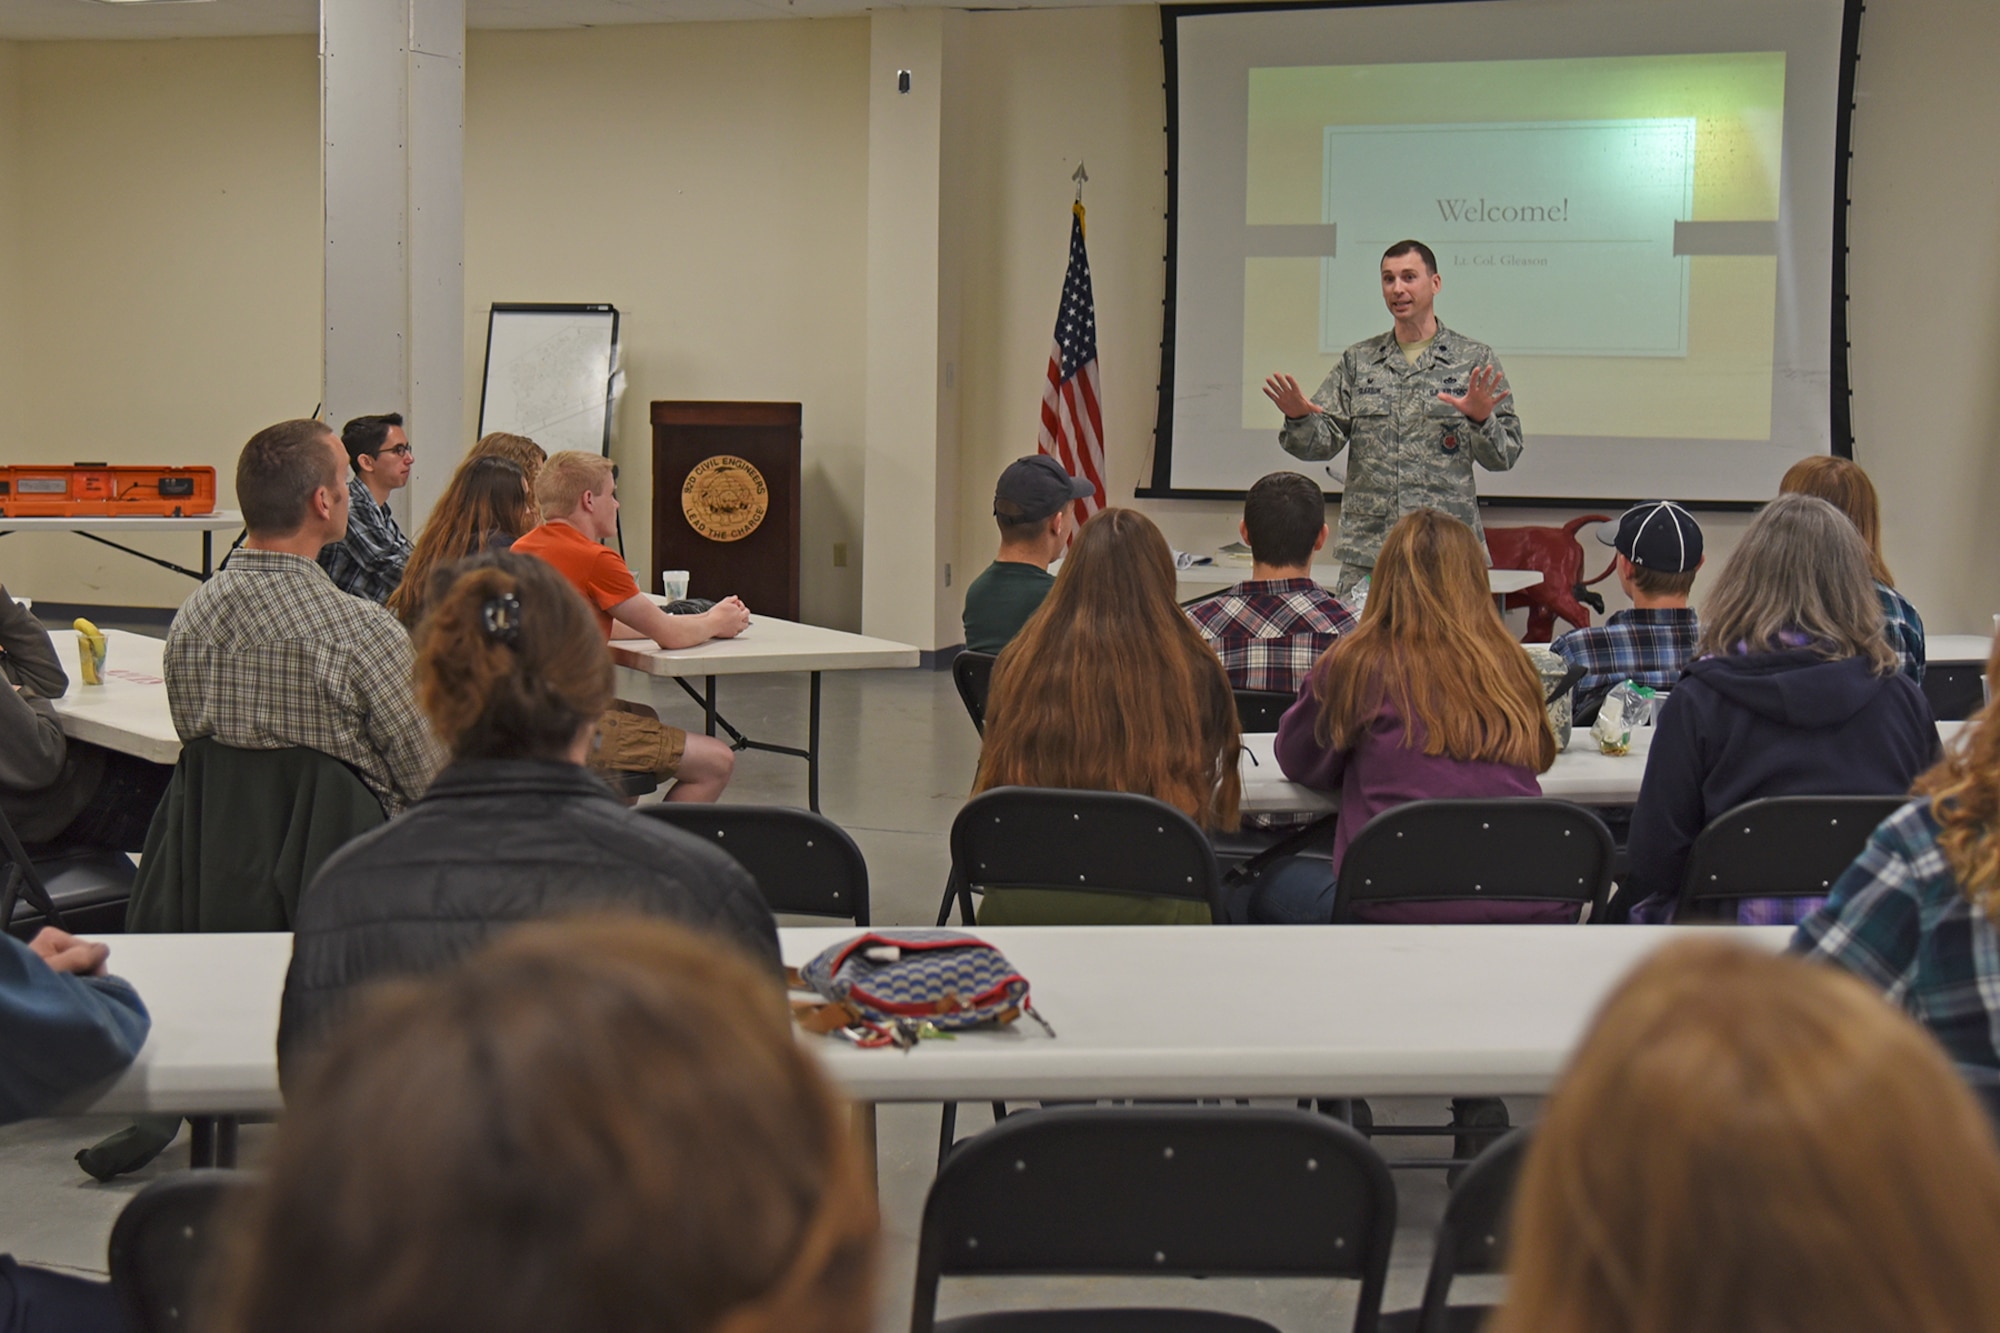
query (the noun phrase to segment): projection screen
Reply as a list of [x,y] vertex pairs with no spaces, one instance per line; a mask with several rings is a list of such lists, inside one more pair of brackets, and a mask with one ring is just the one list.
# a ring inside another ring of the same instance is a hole
[[1853,0],[1474,0],[1464,3],[1164,8],[1172,185],[1167,326],[1151,496],[1236,496],[1261,474],[1288,467],[1339,491],[1346,461],[1303,463],[1278,448],[1279,413],[1260,391],[1266,375],[1284,370],[1311,393],[1349,345],[1390,329],[1377,277],[1383,248],[1405,237],[1426,242],[1439,256],[1438,319],[1460,334],[1491,344],[1509,375],[1528,446],[1513,471],[1477,474],[1481,497],[1558,502],[1675,498],[1722,505],[1769,498],[1783,469],[1806,454],[1848,451],[1844,300],[1844,157],[1858,3]]

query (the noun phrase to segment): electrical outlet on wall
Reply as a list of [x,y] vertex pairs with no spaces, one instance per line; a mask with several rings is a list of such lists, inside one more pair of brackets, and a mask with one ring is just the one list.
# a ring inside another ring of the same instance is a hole
[[845,568],[848,564],[848,542],[837,542],[832,544],[832,565],[836,568]]
[[948,588],[952,586],[952,568],[951,564],[947,562],[944,566],[944,585]]

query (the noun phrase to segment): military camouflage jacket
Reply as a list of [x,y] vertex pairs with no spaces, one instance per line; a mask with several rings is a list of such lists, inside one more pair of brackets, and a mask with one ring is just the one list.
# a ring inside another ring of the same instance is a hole
[[[1448,330],[1440,320],[1434,340],[1413,365],[1406,361],[1392,331],[1351,346],[1311,399],[1326,411],[1285,421],[1279,440],[1285,451],[1304,460],[1329,460],[1351,446],[1336,553],[1343,564],[1371,566],[1388,531],[1404,513],[1429,506],[1462,519],[1483,537],[1476,502],[1473,463],[1497,472],[1512,468],[1523,450],[1523,434],[1511,396],[1500,401],[1485,423],[1475,423],[1437,396],[1441,390],[1462,396],[1473,368],[1497,363],[1490,347]],[[1495,392],[1509,388],[1503,371]]]

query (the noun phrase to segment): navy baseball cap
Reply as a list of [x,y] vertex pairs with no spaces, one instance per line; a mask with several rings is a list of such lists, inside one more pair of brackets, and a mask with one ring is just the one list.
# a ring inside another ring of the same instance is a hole
[[1635,565],[1662,573],[1684,573],[1694,569],[1702,562],[1703,538],[1699,525],[1686,509],[1672,501],[1659,500],[1636,505],[1622,514],[1614,533],[1599,527],[1596,537],[1600,543],[1614,547]]
[[[994,514],[1011,519],[1038,520],[1050,517],[1072,501],[1094,496],[1096,488],[1089,480],[1071,477],[1056,459],[1048,455],[1038,454],[1018,459],[1004,470],[996,486]],[[1014,507],[1017,513],[1003,515],[997,505],[1003,501]]]

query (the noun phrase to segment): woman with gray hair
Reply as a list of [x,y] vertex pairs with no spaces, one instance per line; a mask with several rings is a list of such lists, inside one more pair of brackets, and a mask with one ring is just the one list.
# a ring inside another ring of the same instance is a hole
[[[1635,903],[1634,920],[1670,920],[1690,849],[1707,822],[1752,799],[1797,795],[1901,795],[1937,757],[1939,745],[1929,705],[1886,641],[1866,547],[1852,523],[1826,500],[1789,493],[1771,502],[1749,527],[1703,606],[1699,650],[1661,712],[1632,822],[1628,849],[1632,870],[1619,898]],[[1792,924],[1811,912],[1822,899],[1751,899],[1738,909],[1743,924]]]

